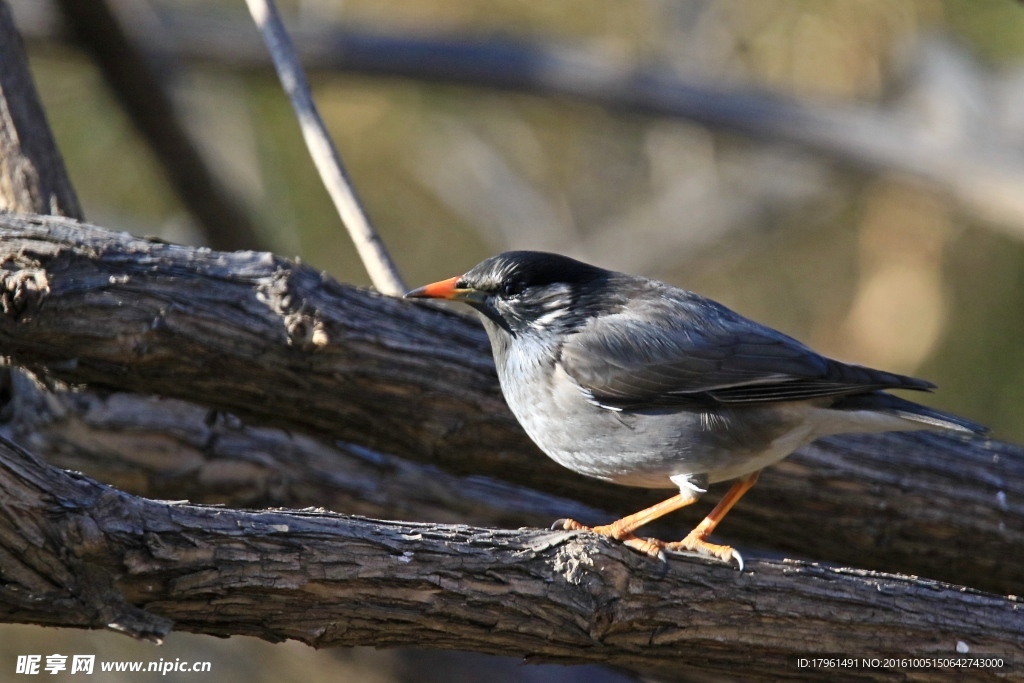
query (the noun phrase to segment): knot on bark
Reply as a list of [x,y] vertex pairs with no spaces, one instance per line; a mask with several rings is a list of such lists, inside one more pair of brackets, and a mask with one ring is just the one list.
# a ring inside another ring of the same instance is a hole
[[568,583],[579,586],[594,578],[593,573],[595,564],[594,559],[596,551],[591,545],[577,541],[572,541],[558,548],[553,565],[554,571],[562,575]]
[[270,277],[263,280],[257,287],[257,298],[282,319],[287,336],[288,344],[306,351],[313,351],[326,345],[329,341],[323,321],[317,309],[313,306],[293,288],[291,282],[293,271],[287,268],[278,268]]
[[28,321],[34,313],[38,310],[50,291],[47,273],[34,262],[32,266],[19,265],[15,260],[0,264],[0,312],[15,321]]

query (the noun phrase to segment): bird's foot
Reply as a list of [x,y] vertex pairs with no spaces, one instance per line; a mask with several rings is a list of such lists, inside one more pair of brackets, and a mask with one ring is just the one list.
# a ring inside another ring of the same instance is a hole
[[706,541],[701,535],[694,531],[681,541],[666,543],[663,546],[664,551],[670,554],[682,554],[685,550],[702,556],[720,560],[728,564],[735,562],[741,572],[744,568],[744,563],[741,555],[733,547],[713,544]]
[[625,532],[615,524],[604,525],[593,527],[588,527],[572,519],[559,519],[550,528],[574,531],[589,531],[620,542],[635,551],[666,564],[667,560],[662,548],[665,544],[660,540],[649,538],[640,538],[629,532]]

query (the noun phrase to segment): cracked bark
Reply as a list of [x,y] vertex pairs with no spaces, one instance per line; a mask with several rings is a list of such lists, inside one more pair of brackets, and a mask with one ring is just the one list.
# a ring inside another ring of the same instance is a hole
[[[349,445],[332,448],[306,437],[241,424],[230,415],[217,415],[187,402],[149,398],[130,394],[103,395],[87,391],[45,391],[21,373],[0,369],[0,421],[6,434],[58,466],[82,471],[135,494],[243,506],[324,506],[359,514],[449,522],[472,520],[502,526],[534,525],[559,516],[593,517],[593,511],[575,502],[548,497],[500,481],[451,476],[432,468]],[[5,2],[0,3],[0,206],[10,211],[82,217],[73,188],[39,102],[21,43]],[[130,58],[113,60],[122,66],[139,60],[102,1],[96,0],[85,11],[78,33],[95,44],[98,34],[114,39],[104,49]],[[130,68],[110,76],[153,76],[146,68]],[[146,91],[145,83],[120,84],[132,91]]]
[[[55,381],[171,396],[230,412],[264,425],[290,429],[435,466],[457,475],[479,474],[616,512],[635,511],[660,494],[593,482],[563,470],[539,453],[514,421],[501,398],[485,338],[476,323],[449,313],[343,285],[311,269],[265,254],[246,252],[228,254],[153,243],[58,219],[0,216],[0,343],[12,359]],[[928,576],[996,592],[1014,592],[1024,577],[1024,460],[1020,448],[996,442],[927,434],[826,439],[773,467],[731,515],[725,531],[740,541],[772,546],[821,559]],[[676,517],[682,533],[702,511]]]
[[[677,681],[697,670],[757,680],[815,680],[820,672],[796,667],[794,657],[817,653],[952,655],[959,640],[979,656],[1024,657],[1024,602],[926,580],[791,561],[753,560],[746,572],[701,560],[673,559],[664,576],[656,564],[593,535],[533,530],[491,530],[465,526],[384,522],[320,512],[252,512],[155,501],[131,496],[79,475],[52,468],[11,443],[0,443],[0,620],[48,625],[115,629],[141,638],[160,639],[170,628],[222,636],[244,634],[275,641],[293,638],[318,647],[358,645],[392,646],[413,645],[519,655],[535,660],[607,663]],[[831,680],[945,680],[947,672],[929,671],[842,671]],[[995,678],[993,671],[979,671],[979,677]]]

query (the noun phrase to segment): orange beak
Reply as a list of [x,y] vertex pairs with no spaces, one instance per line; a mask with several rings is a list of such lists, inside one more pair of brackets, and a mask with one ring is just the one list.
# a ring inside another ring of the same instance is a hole
[[456,287],[462,276],[457,276],[415,289],[405,294],[403,298],[432,298],[473,303],[484,300],[487,296],[478,290],[471,288],[462,288]]

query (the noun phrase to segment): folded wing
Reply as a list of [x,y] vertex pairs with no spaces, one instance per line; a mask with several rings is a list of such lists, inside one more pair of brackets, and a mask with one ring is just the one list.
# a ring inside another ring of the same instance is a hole
[[845,396],[885,389],[931,390],[935,386],[926,381],[828,359],[781,333],[751,321],[714,302],[680,290],[671,289],[657,296],[635,299],[618,312],[595,318],[562,345],[560,363],[589,399],[603,406],[616,409],[652,406],[686,406],[701,407],[750,404]]

